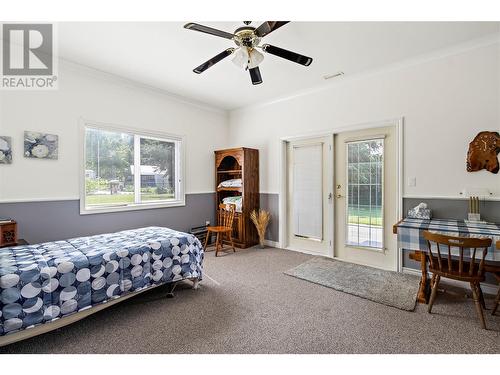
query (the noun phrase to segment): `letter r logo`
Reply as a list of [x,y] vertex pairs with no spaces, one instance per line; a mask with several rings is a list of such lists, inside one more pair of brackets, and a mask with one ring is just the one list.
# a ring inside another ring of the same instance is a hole
[[5,76],[14,75],[52,75],[53,71],[53,32],[51,24],[3,24],[3,73]]

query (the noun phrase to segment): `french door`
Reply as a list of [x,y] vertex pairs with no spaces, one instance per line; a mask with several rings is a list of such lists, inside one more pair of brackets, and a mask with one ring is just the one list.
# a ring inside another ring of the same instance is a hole
[[397,133],[394,126],[339,133],[334,135],[335,191],[335,238],[334,255],[337,259],[397,271],[397,247],[395,237],[392,233],[391,227],[397,220],[398,201],[397,162]]
[[288,249],[334,258],[344,261],[397,271],[398,257],[396,238],[392,233],[392,224],[398,221],[399,191],[398,130],[397,125],[389,125],[380,127],[341,132],[328,136],[286,141],[285,186],[286,202],[285,206],[286,222],[283,227],[284,235],[284,246]]

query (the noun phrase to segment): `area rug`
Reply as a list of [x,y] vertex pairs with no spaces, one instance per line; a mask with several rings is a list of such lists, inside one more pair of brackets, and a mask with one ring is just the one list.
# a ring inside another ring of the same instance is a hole
[[404,310],[411,311],[415,310],[417,292],[419,288],[419,277],[402,273],[387,271],[365,266],[344,262],[322,257],[315,257],[292,269],[285,272],[285,274],[301,279],[318,284],[389,306]]

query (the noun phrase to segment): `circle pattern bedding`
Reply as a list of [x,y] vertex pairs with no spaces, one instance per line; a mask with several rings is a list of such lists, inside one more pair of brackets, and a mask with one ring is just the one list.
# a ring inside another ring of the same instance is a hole
[[164,283],[174,282],[185,279],[202,279],[203,247],[197,238],[193,235],[161,227],[148,227],[138,229],[33,245],[0,248],[0,335],[9,334],[66,316],[119,297],[128,293]]

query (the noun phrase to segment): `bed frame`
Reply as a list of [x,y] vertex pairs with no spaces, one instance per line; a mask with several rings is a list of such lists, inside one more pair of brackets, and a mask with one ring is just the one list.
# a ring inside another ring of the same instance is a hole
[[[173,291],[177,283],[176,282],[155,285],[136,291],[130,293],[120,297],[75,313],[58,319],[53,321],[42,324],[13,333],[2,336],[0,336],[0,347],[4,346],[36,336],[58,329],[76,322],[85,318],[93,314],[138,295],[144,292],[152,290],[157,287],[170,284],[171,288],[167,294],[167,297],[173,297]],[[193,284],[192,289],[198,289],[199,285],[199,279],[197,278],[185,279],[190,280]]]

